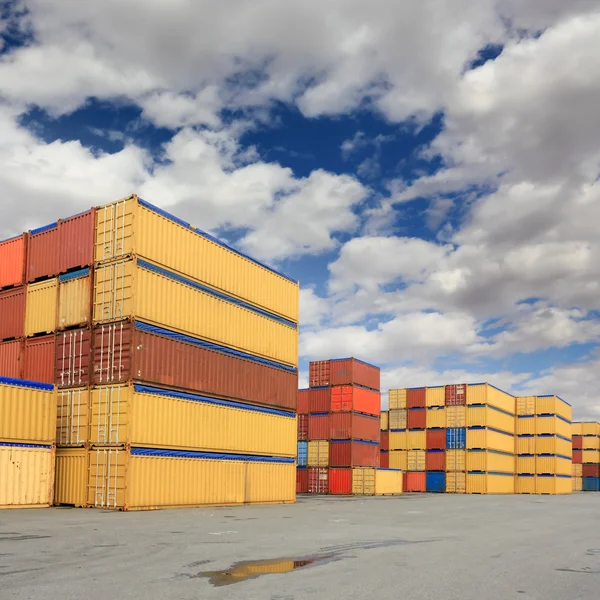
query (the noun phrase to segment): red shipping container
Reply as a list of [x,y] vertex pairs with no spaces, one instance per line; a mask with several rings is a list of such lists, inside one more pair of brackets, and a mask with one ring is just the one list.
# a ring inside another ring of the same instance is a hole
[[23,354],[23,369],[22,374],[24,379],[31,381],[54,384],[55,341],[54,334],[35,338],[27,338],[24,343]]
[[426,447],[428,450],[433,449],[438,449],[442,450],[446,449],[446,429],[428,429],[426,432]]
[[389,431],[382,431],[380,434],[380,447],[381,451],[389,451]]
[[329,413],[320,413],[318,414],[313,414],[309,415],[308,436],[308,440],[329,440]]
[[454,385],[449,385],[445,386],[445,405],[450,406],[466,405],[466,384],[458,384]]
[[211,396],[235,399],[250,403],[296,411],[298,398],[298,378],[296,369],[277,366],[270,361],[264,360],[161,328],[138,322],[134,323],[124,322],[96,326],[93,336],[93,385],[100,385],[136,381],[207,394]]
[[407,389],[406,402],[407,400],[407,409],[416,408],[426,408],[426,388],[422,388],[417,388]]
[[298,426],[298,432],[297,439],[300,441],[304,441],[308,440],[308,428],[309,416],[305,414],[298,414],[297,418]]
[[331,388],[314,388],[309,391],[309,413],[319,413],[330,412],[331,408]]
[[572,436],[572,448],[581,450],[583,447],[583,436]]
[[58,387],[62,388],[86,386],[90,384],[92,353],[91,348],[92,335],[90,329],[82,328],[58,333],[56,337],[56,349],[55,382]]
[[93,265],[94,259],[95,235],[95,228],[96,222],[95,208],[58,222],[59,250],[59,273],[64,273],[73,270]]
[[426,472],[407,472],[406,483],[406,492],[426,492]]
[[331,367],[331,360],[326,360],[322,361],[313,361],[309,363],[309,388],[322,387],[329,387],[331,383],[330,379]]
[[29,237],[27,257],[27,282],[32,282],[40,279],[57,276],[59,270],[59,245],[58,224],[55,223],[29,232]]
[[351,440],[332,440],[330,444],[330,466],[335,467],[377,467],[379,464],[379,457],[380,447],[378,443],[374,442]]
[[329,421],[330,427],[330,439],[355,439],[380,442],[380,419],[374,416],[355,413],[331,413]]
[[17,379],[22,379],[22,373],[21,363],[23,343],[22,340],[14,340],[0,343],[0,377],[5,377]]
[[582,464],[582,450],[579,450],[573,449],[572,454],[572,463],[577,464]]
[[381,397],[379,392],[356,386],[339,386],[331,388],[331,410],[335,412],[356,412],[374,415],[379,417],[381,413]]
[[304,493],[308,493],[308,470],[305,466],[301,468],[297,468],[296,473],[296,493],[299,494]]
[[14,339],[24,337],[25,314],[26,298],[25,287],[20,287],[0,292],[0,340]]
[[25,284],[26,262],[28,235],[25,233],[17,237],[0,242],[0,289],[21,285]]
[[408,472],[404,471],[403,474],[403,492],[407,492],[408,490],[408,482],[407,480],[408,476]]
[[414,408],[407,411],[407,429],[411,430],[416,429],[426,429],[426,409],[422,408]]
[[582,464],[582,476],[587,477],[600,478],[600,464]]
[[336,495],[348,495],[352,494],[352,469],[348,468],[333,468],[329,470],[329,486],[328,488],[329,494]]
[[446,467],[446,455],[445,450],[428,450],[426,454],[426,471],[445,471]]
[[354,385],[363,386],[378,391],[380,390],[380,369],[363,361],[353,358],[346,358],[342,359],[333,359],[330,366],[331,372],[330,376],[331,386],[342,385]]
[[298,399],[297,410],[298,414],[309,414],[309,397],[310,389],[302,389],[298,391]]
[[308,475],[308,493],[317,494],[328,494],[329,469],[326,467],[307,467]]
[[380,468],[388,469],[389,467],[389,453],[390,452],[381,450],[380,453]]

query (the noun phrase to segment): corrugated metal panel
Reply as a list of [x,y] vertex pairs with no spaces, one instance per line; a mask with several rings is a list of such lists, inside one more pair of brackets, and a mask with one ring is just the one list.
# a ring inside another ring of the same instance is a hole
[[586,422],[581,424],[582,428],[582,431],[581,435],[587,436],[588,435],[600,435],[600,424],[596,422]]
[[310,398],[309,394],[310,390],[306,389],[298,390],[298,399],[297,410],[298,414],[302,414],[305,415],[309,413],[309,398]]
[[380,421],[380,430],[383,431],[388,431],[390,427],[389,426],[389,411],[383,411],[381,412]]
[[571,430],[571,424],[560,417],[553,415],[542,415],[536,417],[536,434],[552,434],[561,435],[564,437],[569,437]]
[[526,415],[517,417],[516,422],[516,435],[535,435],[536,429],[536,423],[535,416],[530,415]]
[[381,404],[380,393],[363,387],[353,386],[337,386],[331,388],[331,410],[336,412],[340,411],[347,412],[353,411],[378,416],[379,418],[381,411]]
[[53,447],[32,447],[0,445],[0,505],[0,509],[9,508],[47,507],[52,505],[54,480],[54,459],[55,455]]
[[309,440],[330,440],[329,413],[320,413],[318,414],[313,414],[309,415],[308,434]]
[[306,467],[296,469],[296,494],[304,493],[308,493],[308,470]]
[[585,448],[582,452],[582,463],[592,463],[596,464],[600,463],[600,450],[585,450]]
[[298,441],[297,446],[297,464],[299,467],[303,467],[307,466],[308,462],[308,441]]
[[17,380],[0,379],[0,440],[8,442],[36,444],[46,444],[53,443],[55,439],[56,397],[52,387],[45,384],[38,384],[39,390],[28,386],[28,382]]
[[508,414],[501,410],[489,405],[485,406],[473,405],[469,405],[467,409],[467,427],[489,427],[501,430],[514,435],[515,431],[515,418],[514,414]]
[[579,450],[583,449],[583,436],[579,436],[573,435],[572,438],[572,448],[573,450],[577,449]]
[[24,337],[25,325],[26,292],[24,287],[21,287],[0,292],[0,340]]
[[376,469],[375,474],[375,495],[401,495],[403,492],[403,480],[402,471],[395,469]]
[[324,467],[329,465],[329,442],[324,440],[308,441],[308,466],[315,467],[323,466]]
[[526,397],[516,397],[516,414],[519,416],[530,416],[535,415],[536,400],[536,396],[530,396]]
[[445,450],[428,450],[426,453],[426,471],[445,471],[446,469]]
[[94,261],[95,229],[95,209],[92,209],[74,216],[59,221],[58,225],[59,233],[59,272],[62,273],[78,268],[91,266]]
[[308,427],[309,415],[303,414],[297,414],[298,430],[298,441],[304,441],[308,440]]
[[467,494],[515,494],[515,478],[513,474],[477,473],[468,473],[466,481],[466,490]]
[[570,476],[554,476],[538,475],[536,478],[536,493],[539,494],[560,495],[572,493],[572,484]]
[[531,435],[518,435],[515,440],[515,446],[516,454],[535,454],[537,450],[537,445],[535,436]]
[[446,411],[445,407],[436,407],[427,408],[426,417],[426,428],[446,428]]
[[426,491],[430,493],[444,493],[446,489],[446,472],[427,472],[426,477]]
[[514,453],[506,453],[497,451],[479,450],[470,449],[467,453],[467,471],[490,471],[515,474],[515,457]]
[[380,442],[380,420],[376,417],[369,415],[342,412],[344,413],[331,413],[329,419],[330,439],[359,439]]
[[383,450],[383,448],[380,448],[380,455],[379,464],[380,468],[384,469],[388,469],[390,468],[389,461],[389,450]]
[[540,435],[536,437],[536,454],[557,454],[569,457],[569,459],[572,455],[572,444],[568,439],[553,435]]
[[380,451],[385,451],[385,452],[389,451],[389,431],[384,431],[386,432],[380,432]]
[[535,475],[524,474],[522,475],[518,475],[515,480],[515,494],[536,494]]
[[332,440],[330,444],[330,466],[335,467],[374,467],[379,466],[379,443],[353,440],[349,441]]
[[581,445],[582,449],[586,449],[593,450],[600,449],[600,438],[593,436],[583,436],[582,439],[582,443]]
[[309,391],[309,409],[310,413],[321,413],[330,412],[332,403],[331,396],[331,388],[311,388]]
[[407,431],[390,431],[389,438],[389,444],[390,450],[408,450],[408,435]]
[[583,423],[579,422],[573,422],[572,425],[572,435],[575,436],[577,435],[582,436],[583,434]]
[[411,492],[426,492],[426,472],[408,472],[406,475],[406,491]]
[[462,406],[466,405],[466,384],[455,384],[451,385],[445,385],[445,402],[446,406]]
[[238,298],[244,299],[297,322],[299,309],[299,288],[296,282],[226,246],[200,230],[157,209],[146,203],[141,203],[133,196],[97,209],[96,226],[96,261],[114,260],[129,254],[133,254],[163,265]]
[[516,458],[516,474],[535,474],[536,470],[536,457],[533,455],[518,455]]
[[583,475],[583,465],[581,464],[572,464],[572,476],[575,477],[582,477]]
[[391,409],[389,412],[389,426],[390,430],[399,429],[407,429],[407,409]]
[[451,493],[466,494],[466,473],[462,472],[446,472],[446,493]]
[[426,429],[426,414],[427,410],[424,408],[413,408],[407,410],[407,426],[409,430],[414,429]]
[[142,386],[105,386],[92,389],[91,394],[91,411],[90,442],[95,445],[103,446],[127,444],[162,448],[200,450],[210,452],[229,452],[294,457],[296,453],[296,440],[297,426],[295,415],[287,413],[177,392],[168,391]]
[[426,408],[426,388],[412,388],[406,390],[407,406],[408,409],[417,408]]
[[366,467],[352,468],[352,495],[366,495],[371,496],[375,494],[375,468]]
[[42,278],[55,277],[59,271],[59,243],[58,228],[56,223],[30,232],[29,236],[27,256],[27,273],[26,278],[28,282],[32,282]]
[[510,453],[514,453],[515,437],[514,435],[495,430],[488,428],[468,428],[466,438],[468,449],[487,449]]
[[466,406],[447,406],[446,411],[446,426],[449,428],[462,428],[466,427]]
[[408,450],[407,461],[407,471],[425,471],[426,467],[426,450]]
[[407,409],[407,390],[404,388],[400,389],[389,389],[389,409]]
[[[124,510],[145,510],[158,508],[255,503],[272,503],[295,502],[296,470],[294,462],[276,462],[272,460],[232,459],[220,453],[209,459],[208,454],[192,452],[178,453],[136,448],[130,451],[114,449],[99,448],[90,451],[87,502],[88,506]],[[157,481],[168,481],[171,485],[156,485]]]
[[55,339],[54,335],[50,335],[39,337],[26,339],[24,343],[23,352],[23,364],[22,375],[23,379],[45,383],[54,384],[54,371]]
[[446,443],[447,429],[428,429],[426,432],[426,440],[427,450],[431,450],[436,449],[444,450],[446,447]]
[[27,234],[26,233],[17,237],[6,240],[0,242],[0,289],[11,286],[15,286],[22,285],[25,280],[27,243]]
[[92,277],[88,268],[77,272],[78,276],[71,274],[67,277],[63,277],[59,278],[58,307],[58,328],[61,329],[90,324],[91,318],[92,288]]
[[324,360],[322,361],[311,361],[309,364],[309,387],[312,388],[317,387],[330,386],[331,382],[331,360]]
[[572,462],[569,458],[553,455],[537,455],[535,461],[536,474],[546,474],[567,475],[571,476],[572,472]]
[[445,387],[443,386],[436,387],[426,388],[426,407],[436,407],[445,406]]
[[[380,369],[377,367],[354,358],[346,358],[342,359],[334,359],[330,361],[330,386],[347,385],[352,385],[363,386],[379,392],[380,386]],[[320,385],[329,385],[329,383],[323,383]]]
[[582,464],[583,462],[582,458],[583,451],[581,450],[577,450],[573,449],[572,452],[572,459],[573,463],[578,464]]
[[582,483],[582,477],[578,476],[576,477],[572,477],[572,491],[582,491],[583,488]]
[[55,381],[58,387],[64,388],[69,387],[81,387],[90,383],[91,369],[91,348],[92,338],[90,329],[84,328],[57,333],[56,339],[55,374]]
[[466,428],[448,428],[446,431],[446,449],[466,449]]
[[14,340],[12,341],[4,342],[0,343],[0,377],[18,378],[22,378],[22,354],[23,340]]
[[516,411],[516,399],[511,395],[487,383],[480,384],[469,384],[467,387],[466,397],[467,405],[476,404],[488,404],[514,415]]
[[412,431],[407,431],[407,450],[425,450],[427,446],[426,441],[426,431],[422,430]]
[[460,472],[466,471],[466,450],[446,450],[446,471],[451,472],[462,471]]
[[297,366],[298,354],[298,332],[296,328],[211,293],[207,289],[201,290],[198,285],[147,263],[127,260],[95,268],[94,319],[95,323],[135,317],[158,326],[165,326],[171,329],[292,366]]
[[26,295],[25,332],[25,336],[31,336],[43,333],[50,333],[54,331],[56,326],[56,317],[58,294],[58,282],[57,277],[37,283],[28,285]]
[[390,450],[389,453],[389,467],[392,469],[400,469],[403,471],[408,471],[408,451],[404,450],[398,450],[394,451]]
[[64,446],[80,446],[88,442],[89,437],[90,393],[88,388],[71,388],[73,389],[58,390],[57,396],[56,444]]
[[566,420],[570,422],[572,421],[572,407],[566,402],[560,398],[554,395],[548,396],[538,396],[536,399],[536,415],[543,415],[554,414],[562,417]]
[[315,494],[327,494],[329,490],[329,473],[333,471],[325,467],[308,467],[308,492]]
[[87,507],[88,479],[88,450],[84,448],[58,448],[56,451],[56,474],[54,494],[54,503],[57,505],[72,505],[78,507]]

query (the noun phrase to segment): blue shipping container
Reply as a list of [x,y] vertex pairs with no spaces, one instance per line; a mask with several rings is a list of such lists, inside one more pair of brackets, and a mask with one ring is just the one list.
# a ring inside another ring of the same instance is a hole
[[582,491],[600,491],[600,478],[584,477],[582,480]]
[[427,472],[426,477],[426,491],[434,493],[445,493],[446,487],[446,472]]
[[298,441],[297,444],[298,445],[297,452],[297,466],[307,466],[308,450],[308,441]]
[[466,428],[449,428],[446,432],[446,449],[466,449]]

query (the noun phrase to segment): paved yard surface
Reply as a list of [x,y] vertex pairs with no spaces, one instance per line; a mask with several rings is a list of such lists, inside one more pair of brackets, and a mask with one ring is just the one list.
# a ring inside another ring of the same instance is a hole
[[159,511],[144,513],[127,513],[63,508],[40,510],[0,511],[0,599],[121,600],[254,599],[269,600],[336,599],[529,600],[597,600],[600,596],[600,494],[579,494],[563,497],[406,495],[399,498],[300,498],[296,505]]

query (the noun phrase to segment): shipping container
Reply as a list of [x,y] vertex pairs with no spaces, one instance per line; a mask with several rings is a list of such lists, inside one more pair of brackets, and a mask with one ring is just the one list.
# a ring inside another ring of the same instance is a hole
[[426,472],[406,472],[406,492],[426,492]]
[[308,467],[308,493],[315,494],[328,494],[329,490],[329,474],[331,470],[326,467]]
[[297,465],[300,467],[306,467],[308,464],[308,441],[297,441]]
[[406,405],[408,409],[425,408],[426,406],[426,388],[422,387],[423,388],[408,388],[406,391]]
[[459,472],[457,471],[466,472],[466,450],[462,449],[463,450],[446,450],[446,471],[449,472]]
[[309,388],[330,387],[331,383],[331,360],[322,360],[320,361],[311,361],[309,364]]
[[326,467],[329,465],[330,453],[330,445],[328,441],[320,440],[308,441],[308,467]]
[[389,451],[389,433],[390,432],[386,431],[384,432],[380,432],[380,450],[385,451]]
[[446,493],[466,494],[466,472],[446,472]]
[[132,386],[123,385],[98,387],[91,390],[90,441],[92,445],[104,446],[128,444],[139,446],[179,450],[193,449],[198,451],[244,453],[260,455],[294,457],[296,453],[296,440],[297,426],[295,414],[286,412],[181,392],[161,389],[136,384]]
[[426,471],[426,450],[408,450],[407,459],[407,471]]
[[426,444],[427,450],[436,450],[434,449],[444,450],[446,447],[446,435],[447,437],[446,429],[428,429],[426,432]]
[[400,389],[389,389],[389,410],[400,409],[407,409],[407,390],[404,388]]
[[77,507],[87,507],[88,479],[88,450],[85,448],[57,448],[56,453],[56,472],[54,494],[54,505],[71,505]]
[[451,428],[466,428],[466,406],[447,406],[446,411],[446,427]]
[[[580,467],[581,470],[579,474],[583,477],[591,477],[600,478],[600,465],[596,464],[587,464],[583,465],[574,465]],[[558,473],[558,469],[556,472]]]
[[536,474],[536,456],[532,454],[519,454],[516,458],[516,474]]
[[535,415],[522,415],[517,417],[516,422],[516,435],[535,435],[536,429],[536,419]]
[[575,435],[583,436],[583,423],[579,422],[572,422],[572,436],[577,436]]
[[466,449],[466,428],[450,428],[446,430],[446,449]]
[[583,451],[581,450],[573,450],[572,453],[572,460],[574,464],[582,464],[583,460],[583,455],[582,457]]
[[446,428],[446,411],[445,407],[432,407],[427,409],[426,414],[426,425],[427,429],[431,429]]
[[375,468],[370,467],[368,468],[361,467],[357,468],[352,468],[352,495],[366,495],[371,496],[375,494]]
[[91,320],[92,286],[92,277],[89,267],[81,270],[68,273],[59,276],[58,281],[58,312],[57,325],[58,329],[68,329],[74,327],[79,327],[90,324]]
[[488,383],[481,383],[479,384],[468,384],[466,394],[467,405],[477,404],[480,405],[488,405],[493,406],[513,415],[516,413],[516,401],[515,397]]
[[496,450],[509,453],[514,453],[515,441],[515,435],[490,428],[474,427],[469,427],[467,430],[466,440],[468,449],[483,449]]
[[383,431],[387,431],[390,429],[389,424],[389,411],[383,411],[381,412],[380,421],[380,430]]
[[389,434],[389,444],[390,450],[408,450],[408,435],[406,430],[391,430]]
[[537,449],[536,437],[532,435],[520,435],[515,438],[515,446],[516,454],[529,454],[533,455],[536,453]]
[[541,415],[536,417],[536,432],[538,435],[543,434],[551,434],[560,435],[564,437],[570,437],[571,433],[571,423],[559,416],[553,415]]
[[88,387],[82,388],[61,389],[57,391],[57,410],[56,433],[56,443],[60,446],[82,446],[87,443],[89,439],[90,409],[90,392]]
[[[53,501],[55,451],[52,445],[37,446],[26,444],[0,442],[0,504],[0,509],[13,508],[35,508],[51,506]],[[0,419],[0,428],[2,425],[2,419]]]
[[329,413],[316,413],[309,415],[308,426],[308,440],[329,440],[330,436]]
[[59,388],[78,387],[89,385],[91,377],[91,369],[92,351],[91,347],[92,335],[90,329],[85,328],[59,332],[56,336],[55,367],[54,380]]
[[383,467],[375,470],[375,495],[401,495],[403,492],[403,475],[401,470],[397,469],[383,468]]
[[369,466],[374,467],[379,466],[379,443],[360,440],[332,440],[330,444],[330,466],[335,467]]
[[298,396],[297,369],[161,328],[140,322],[131,323],[121,322],[96,326],[93,335],[93,385],[102,385],[135,381],[227,398],[236,399],[251,403],[296,411]]
[[426,399],[426,407],[441,407],[445,406],[445,386],[438,386],[436,387],[427,387],[425,395]]
[[583,465],[579,464],[572,464],[572,476],[575,477],[582,477],[583,475]]
[[541,454],[558,454],[572,458],[572,441],[563,437],[550,434],[544,434],[536,436],[536,453]]
[[389,430],[398,430],[407,428],[407,409],[391,409],[389,412]]
[[56,276],[59,272],[59,239],[57,222],[31,231],[30,230],[28,239],[27,262],[27,269],[26,278],[27,282],[31,282]]
[[515,494],[515,478],[514,473],[472,473],[468,472],[466,480],[466,494]]
[[260,503],[290,503],[295,501],[295,466],[293,458],[227,454],[214,454],[205,452],[164,450],[136,447],[131,449],[105,448],[92,449],[89,454],[87,505],[93,507],[123,510],[145,510],[172,507],[189,507],[207,505],[226,505]]
[[593,436],[584,436],[582,439],[582,450],[595,450],[600,449],[600,438]]
[[58,223],[59,241],[59,273],[65,273],[80,268],[92,266],[94,261],[95,231],[96,220],[95,209],[92,209],[65,219],[61,219]]
[[572,487],[571,476],[557,475],[558,476],[550,475],[536,475],[536,494],[560,495],[572,493]]
[[554,395],[544,395],[542,396],[537,396],[536,401],[536,415],[556,415],[571,423],[572,419],[572,408],[570,404],[558,396]]
[[329,437],[325,439],[353,439],[380,442],[380,419],[375,416],[363,414],[347,412],[342,412],[338,413],[334,412],[329,417]]
[[309,391],[311,390],[306,389],[302,389],[298,391],[297,402],[297,410],[298,414],[306,415],[310,412],[309,407]]
[[408,410],[407,415],[407,427],[409,430],[418,429],[426,429],[426,412],[427,412],[425,408],[413,408]]
[[515,480],[515,494],[536,494],[536,480],[535,475],[531,474],[518,474]]
[[245,300],[298,323],[299,301],[299,287],[296,281],[243,254],[197,228],[140,199],[135,195],[96,209],[95,261],[99,262],[120,259],[130,255],[142,257],[173,270],[237,298]]
[[304,441],[308,440],[308,426],[309,416],[305,414],[297,414],[298,428],[298,433],[297,437],[299,441]]
[[170,329],[291,366],[297,366],[298,356],[298,331],[295,323],[256,308],[242,301],[215,291],[210,288],[143,260],[137,259],[116,262],[96,267],[94,271],[94,301],[93,316],[95,324],[136,317],[145,322]]
[[308,469],[305,467],[297,467],[296,474],[296,493],[301,494],[308,493]]
[[536,396],[528,396],[526,397],[516,397],[516,412],[517,416],[534,416],[536,413],[535,407],[536,407]]
[[403,471],[408,471],[408,451],[404,450],[389,450],[389,467],[393,469],[399,469]]
[[379,419],[381,411],[381,402],[380,393],[360,386],[337,386],[331,388],[331,410],[334,412],[348,412],[352,411],[377,416]]
[[[594,478],[582,478],[582,491],[591,492],[589,491],[595,492],[600,491],[600,479]],[[553,482],[548,482],[549,485]]]
[[413,449],[426,450],[427,445],[426,440],[426,430],[409,430],[406,435],[407,437],[407,449],[409,450]]
[[24,341],[23,350],[22,378],[26,380],[39,382],[43,383],[54,384],[55,375],[54,373],[55,351],[55,339],[54,335],[50,335],[33,338],[28,338]]
[[596,436],[600,435],[600,424],[596,422],[586,422],[581,424],[582,426],[581,431],[582,431],[581,435],[588,436]]
[[445,450],[428,450],[426,454],[426,471],[446,471],[446,454]]
[[328,470],[329,471],[328,482],[328,489],[324,492],[317,492],[320,493],[328,493],[332,495],[348,495],[352,494],[352,468],[333,468]]
[[509,453],[495,450],[469,449],[467,453],[467,471],[472,472],[484,472],[515,473],[515,456],[513,452]]
[[390,458],[389,451],[380,450],[380,468],[385,469],[389,469],[390,467]]
[[585,464],[593,463],[594,464],[600,463],[600,451],[596,450],[588,450],[584,449],[581,456],[582,458],[582,463]]
[[16,379],[23,378],[22,369],[22,358],[23,340],[10,340],[12,341],[0,342],[0,377],[4,377]]
[[330,386],[341,386],[352,385],[365,387],[376,391],[380,391],[380,368],[355,358],[344,358],[342,359],[332,359],[330,367],[331,371],[330,376]]
[[467,409],[467,427],[487,427],[497,429],[501,431],[515,435],[515,417],[514,413],[508,413],[494,406],[488,405],[476,405],[470,404]]
[[573,436],[572,439],[572,447],[573,449],[582,450],[583,448],[583,436]]
[[25,336],[25,320],[26,298],[26,292],[24,286],[0,292],[0,340],[5,340],[21,338]]
[[12,238],[8,240],[0,241],[0,289],[23,285],[25,282],[27,246],[27,234],[25,233],[17,237]]
[[331,388],[320,387],[318,388],[313,388],[309,390],[309,413],[327,413],[331,411]]
[[20,443],[44,445],[53,444],[55,440],[56,406],[56,397],[53,385],[1,377],[0,382],[0,441],[12,443]]
[[573,477],[571,478],[572,484],[572,491],[583,491],[583,478],[578,476],[579,477]]
[[451,385],[445,385],[445,402],[446,406],[466,406],[466,384],[455,384]]
[[56,324],[57,302],[58,298],[58,282],[57,277],[36,283],[27,285],[26,298],[25,325],[25,336],[29,337],[40,334],[52,333],[55,330]]
[[446,489],[446,472],[427,472],[426,477],[426,491],[430,493],[445,493]]

